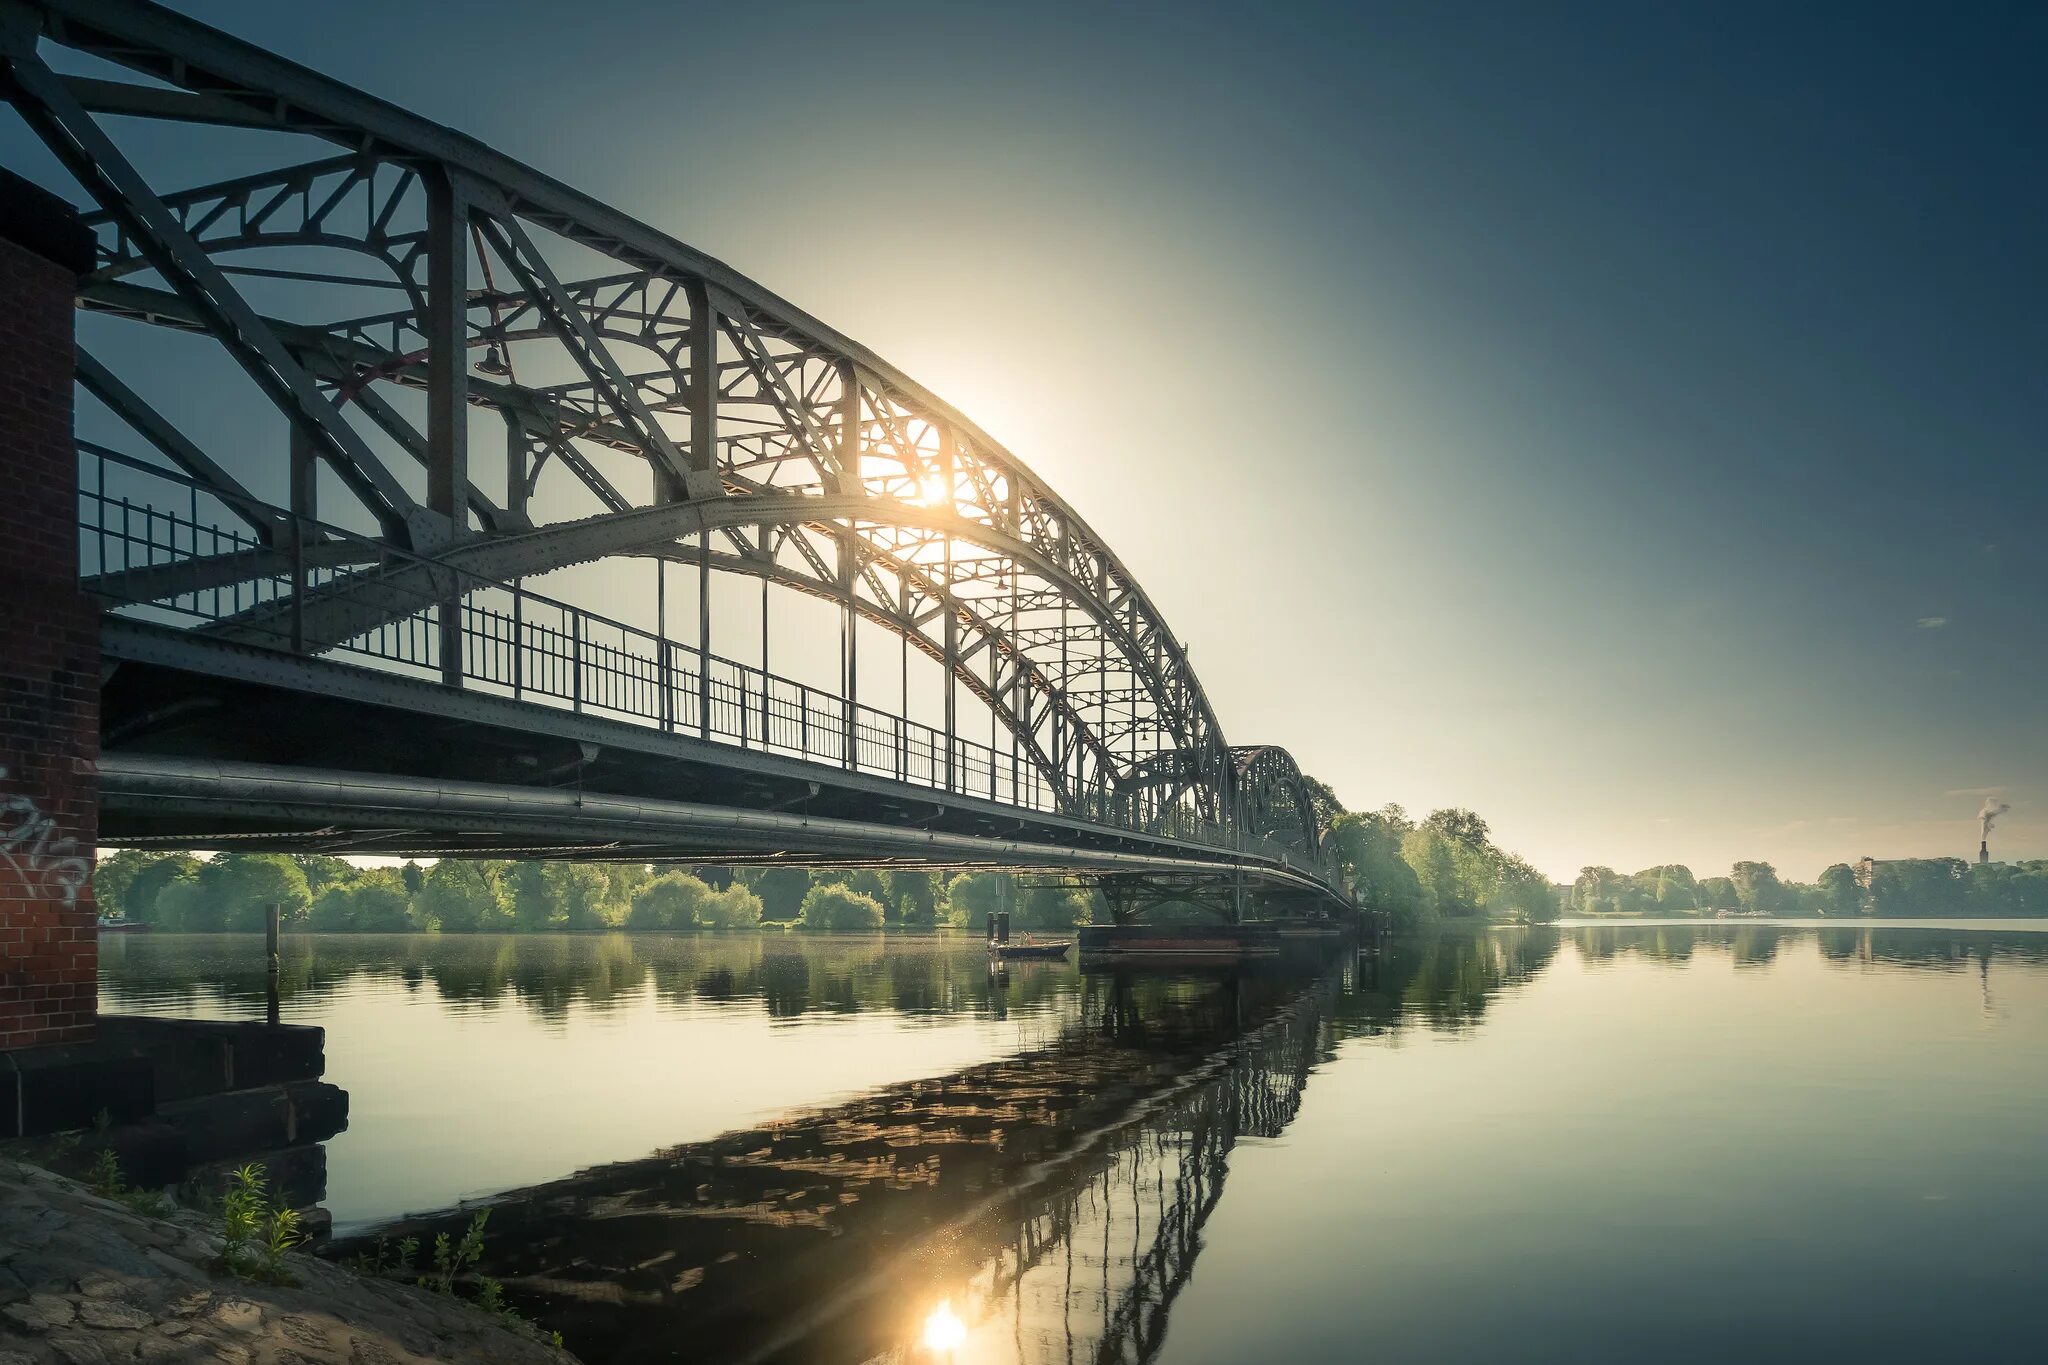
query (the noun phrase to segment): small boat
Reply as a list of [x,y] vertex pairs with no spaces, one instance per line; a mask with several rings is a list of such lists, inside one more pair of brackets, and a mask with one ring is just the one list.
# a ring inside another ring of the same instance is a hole
[[101,919],[97,925],[98,934],[118,934],[147,932],[150,928],[148,924],[123,920]]
[[1001,959],[1064,959],[1074,944],[1072,940],[1058,940],[1040,943],[1028,941],[1013,943],[998,942],[989,944],[992,956]]

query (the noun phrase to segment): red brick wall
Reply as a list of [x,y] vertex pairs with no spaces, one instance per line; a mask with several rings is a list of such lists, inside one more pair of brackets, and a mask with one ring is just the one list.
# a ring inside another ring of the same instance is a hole
[[72,440],[74,271],[0,235],[0,770],[0,1046],[0,1050],[90,1038],[96,1011],[96,914],[88,877],[95,849],[99,671],[97,609],[77,588],[76,461]]

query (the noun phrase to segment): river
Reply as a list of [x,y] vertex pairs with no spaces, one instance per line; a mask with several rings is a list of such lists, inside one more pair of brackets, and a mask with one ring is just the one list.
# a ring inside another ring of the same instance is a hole
[[[996,975],[975,942],[757,936],[287,936],[283,1018],[327,1028],[327,1078],[351,1093],[350,1127],[326,1145],[326,1202],[344,1236],[460,1229],[466,1200],[491,1203],[486,1269],[587,1360],[1073,1362],[1575,1361],[2033,1358],[2048,1255],[2048,933],[2033,923],[1613,923],[1451,932],[1394,944],[1382,959],[1161,978],[1022,963]],[[158,935],[103,941],[103,1007],[112,1011],[260,1018],[264,989],[261,939]]]

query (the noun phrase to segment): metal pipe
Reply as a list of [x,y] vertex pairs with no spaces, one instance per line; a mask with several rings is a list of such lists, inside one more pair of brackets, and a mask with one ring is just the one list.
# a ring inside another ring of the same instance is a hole
[[1330,894],[1313,879],[1291,870],[1261,864],[1120,852],[957,834],[777,811],[744,809],[553,788],[520,787],[118,752],[101,756],[98,779],[103,809],[133,809],[157,820],[176,813],[306,824],[315,828],[364,822],[446,832],[498,831],[572,842],[624,839],[656,843],[715,836],[722,846],[744,843],[823,854],[845,851],[953,862],[1176,874],[1244,872]]

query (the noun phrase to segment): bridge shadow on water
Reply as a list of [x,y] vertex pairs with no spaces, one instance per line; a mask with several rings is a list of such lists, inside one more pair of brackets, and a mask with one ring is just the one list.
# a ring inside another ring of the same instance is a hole
[[[1561,942],[1556,930],[1510,930],[1395,943],[1379,962],[1324,958],[1190,976],[1084,971],[1077,1008],[1046,1045],[942,1076],[879,1088],[857,1099],[492,1198],[483,1273],[504,1281],[509,1299],[592,1362],[672,1360],[798,1363],[938,1359],[922,1346],[931,1316],[943,1303],[975,1341],[974,1358],[1025,1361],[1149,1361],[1159,1354],[1175,1300],[1189,1280],[1239,1141],[1278,1137],[1298,1113],[1311,1075],[1343,1039],[1419,1027],[1454,1031],[1474,1025],[1495,995],[1543,969]],[[1072,975],[1025,966],[989,976],[987,1006],[997,1011]],[[474,1209],[463,1207],[385,1227],[382,1238],[459,1236]]]
[[[1166,978],[1104,974],[1085,977],[1079,1016],[1051,1045],[951,1074],[882,1088],[853,1101],[508,1194],[493,1201],[484,1272],[504,1280],[510,1298],[592,1361],[695,1360],[795,1362],[913,1358],[929,1315],[943,1303],[976,1331],[1000,1331],[1023,1360],[1146,1360],[1157,1352],[1171,1304],[1193,1269],[1202,1225],[1221,1196],[1228,1154],[1242,1137],[1276,1137],[1297,1112],[1308,1073],[1327,1049],[1340,975],[1278,970]],[[456,1210],[385,1229],[386,1238],[461,1231],[469,1212]]]

